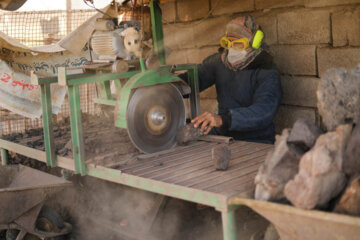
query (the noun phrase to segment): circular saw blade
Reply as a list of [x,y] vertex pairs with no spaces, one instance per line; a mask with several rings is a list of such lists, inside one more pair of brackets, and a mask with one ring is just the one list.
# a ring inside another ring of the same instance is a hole
[[177,130],[185,125],[185,105],[180,91],[173,84],[160,84],[160,85],[138,88],[131,97],[128,104],[126,116],[128,133],[131,140],[140,151],[147,153],[157,152],[171,148],[174,144]]

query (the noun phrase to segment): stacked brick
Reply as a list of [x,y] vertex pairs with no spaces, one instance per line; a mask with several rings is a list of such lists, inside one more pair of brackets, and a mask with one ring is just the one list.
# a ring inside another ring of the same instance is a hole
[[[301,117],[320,125],[320,118],[316,106],[316,89],[320,78],[327,69],[335,67],[353,68],[360,63],[360,0],[177,0],[162,5],[165,41],[165,46],[172,50],[167,59],[167,64],[184,63],[200,63],[204,58],[217,51],[219,44],[219,40],[224,34],[225,24],[237,14],[248,13],[256,17],[266,35],[266,42],[270,45],[275,57],[275,61],[281,72],[284,97],[275,121],[279,133],[284,127],[291,127],[297,118]],[[216,108],[216,91],[212,88],[201,94],[203,110],[212,110]]]

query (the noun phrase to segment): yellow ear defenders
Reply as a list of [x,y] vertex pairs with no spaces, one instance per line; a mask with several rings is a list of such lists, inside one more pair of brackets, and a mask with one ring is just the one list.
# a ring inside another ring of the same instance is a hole
[[261,30],[257,30],[252,41],[252,48],[256,49],[260,48],[260,47],[262,43],[263,37],[264,39],[264,34]]
[[[238,39],[232,41],[228,39],[227,34],[225,36],[220,39],[220,45],[224,48],[226,49],[233,48],[240,50],[246,49],[250,44],[249,41],[250,40],[246,38],[242,38]],[[257,30],[252,41],[251,46],[252,48],[257,49],[261,47],[262,41],[264,37],[264,33],[260,30]]]

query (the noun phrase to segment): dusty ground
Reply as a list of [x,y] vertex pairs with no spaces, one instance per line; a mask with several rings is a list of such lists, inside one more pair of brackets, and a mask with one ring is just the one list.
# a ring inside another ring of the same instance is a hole
[[[222,227],[220,213],[211,208],[199,210],[196,204],[171,198],[167,198],[151,193],[104,181],[90,177],[70,176],[69,180],[73,182],[74,186],[67,189],[48,200],[48,204],[54,208],[69,222],[74,226],[74,231],[66,238],[73,240],[84,239],[88,240],[109,239],[169,239],[173,240],[182,239],[213,240],[222,239]],[[109,165],[119,160],[139,154],[138,150],[133,146],[125,130],[113,127],[113,122],[111,118],[82,115],[86,157],[86,161],[104,165]],[[238,229],[240,239],[250,239],[252,235],[264,231],[268,222],[244,206],[237,211]],[[70,124],[68,118],[54,126],[54,133],[57,155],[72,157]],[[22,134],[13,134],[2,138],[44,151],[43,134],[42,129],[35,129]],[[48,167],[43,163],[17,155],[12,155],[11,163],[21,163],[60,176],[62,175],[60,169]]]
[[[124,240],[137,239],[147,239],[176,240],[192,239],[201,240],[215,240],[222,239],[222,226],[220,213],[216,211],[212,208],[198,209],[197,204],[171,198],[159,198],[159,195],[88,177],[73,179],[74,187],[66,190],[51,199],[48,203],[58,211],[63,216],[65,220],[71,223],[75,229],[68,239],[74,240],[79,239],[97,240],[98,239],[120,239]],[[268,224],[268,222],[248,208],[242,207],[237,212],[237,222],[239,239],[250,239],[254,235],[264,231]],[[153,211],[160,199],[163,204],[158,212]]]

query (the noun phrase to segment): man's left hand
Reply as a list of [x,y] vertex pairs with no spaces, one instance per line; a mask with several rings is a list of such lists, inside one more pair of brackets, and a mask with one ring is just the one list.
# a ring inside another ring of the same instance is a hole
[[219,115],[207,112],[204,112],[204,113],[198,116],[191,121],[194,125],[195,128],[201,126],[201,131],[206,135],[208,134],[213,127],[219,127],[223,124],[221,116]]

